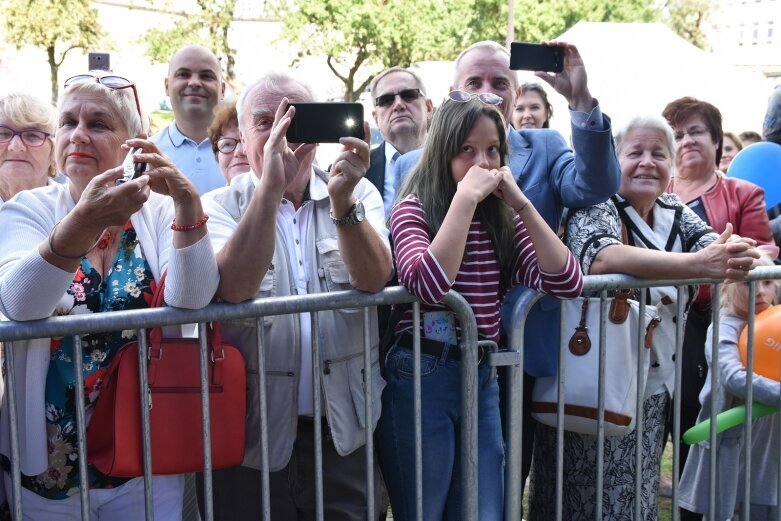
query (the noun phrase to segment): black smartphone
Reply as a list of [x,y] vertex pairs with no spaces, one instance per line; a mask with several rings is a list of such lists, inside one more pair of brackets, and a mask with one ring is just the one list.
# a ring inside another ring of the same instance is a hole
[[123,170],[123,177],[117,180],[116,184],[122,184],[136,178],[141,175],[146,171],[147,163],[139,162],[134,161],[134,155],[144,151],[140,148],[130,149],[122,164]]
[[88,71],[97,70],[110,71],[110,53],[94,52],[88,52]]
[[338,143],[341,137],[353,137],[364,138],[364,132],[363,126],[364,120],[363,106],[359,103],[337,102],[311,103],[296,102],[289,104],[295,107],[295,114],[286,134],[286,138],[289,143]]
[[564,50],[562,47],[520,42],[512,42],[510,54],[510,69],[515,70],[541,71],[552,72],[562,72],[564,63]]

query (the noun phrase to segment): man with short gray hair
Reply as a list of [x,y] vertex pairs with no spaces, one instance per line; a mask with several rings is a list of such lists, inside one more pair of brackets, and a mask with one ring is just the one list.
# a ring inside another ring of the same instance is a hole
[[386,216],[388,216],[400,181],[394,175],[394,165],[397,158],[401,155],[421,147],[426,137],[428,124],[433,114],[433,106],[431,100],[427,98],[425,88],[420,77],[413,70],[397,67],[393,67],[378,74],[371,83],[370,90],[374,107],[372,114],[385,141],[371,153],[370,167],[366,176],[377,188],[383,196]]
[[[240,130],[251,170],[234,178],[231,185],[205,195],[204,208],[210,217],[209,228],[221,272],[217,296],[227,302],[240,302],[246,299],[331,292],[355,288],[366,291],[380,291],[392,274],[392,264],[381,196],[364,177],[369,161],[369,142],[356,138],[342,138],[343,151],[337,156],[328,175],[313,164],[316,144],[288,144],[284,135],[296,112],[287,102],[308,102],[316,100],[310,88],[285,73],[270,73],[248,87],[237,103]],[[266,392],[268,406],[265,415],[268,434],[272,520],[314,519],[316,486],[314,464],[316,451],[322,451],[325,519],[354,521],[367,519],[366,440],[363,424],[377,425],[384,382],[380,375],[377,341],[371,346],[373,418],[364,418],[363,314],[352,310],[318,311],[319,329],[312,331],[310,312],[264,317],[266,387],[259,388],[257,332],[254,320],[223,322],[223,336],[243,352],[248,373],[247,429],[243,467],[214,471],[214,500],[216,519],[260,520],[261,463],[259,393]],[[319,372],[322,413],[315,417],[313,371]],[[322,424],[323,444],[316,448],[313,444],[314,423]],[[374,464],[375,505],[381,502],[379,472]],[[313,367],[312,345],[317,335],[321,364]],[[371,338],[377,338],[377,318],[370,318]]]

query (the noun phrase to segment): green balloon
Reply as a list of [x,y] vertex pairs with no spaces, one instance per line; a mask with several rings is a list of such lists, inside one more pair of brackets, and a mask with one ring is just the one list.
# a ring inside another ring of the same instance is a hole
[[[744,423],[746,418],[746,409],[745,405],[741,405],[721,413],[716,416],[716,432],[720,433],[728,429]],[[708,439],[710,435],[711,423],[710,419],[698,424],[686,431],[683,436],[684,443],[691,445]],[[779,408],[754,402],[752,409],[752,418],[755,419],[775,413],[779,412]]]

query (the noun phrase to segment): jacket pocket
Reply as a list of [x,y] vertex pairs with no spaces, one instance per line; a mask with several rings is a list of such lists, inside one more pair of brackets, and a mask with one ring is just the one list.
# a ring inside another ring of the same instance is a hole
[[[363,352],[361,356],[351,359],[347,362],[348,366],[348,378],[350,391],[358,422],[361,428],[366,428],[366,397],[365,374]],[[385,386],[385,381],[381,375],[379,363],[379,354],[377,350],[372,350],[371,363],[372,397],[371,395],[372,412],[371,425],[373,430],[376,425],[381,412],[381,393]]]

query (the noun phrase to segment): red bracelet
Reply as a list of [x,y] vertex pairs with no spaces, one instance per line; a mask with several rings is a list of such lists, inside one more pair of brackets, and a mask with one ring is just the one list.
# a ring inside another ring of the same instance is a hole
[[194,230],[202,227],[205,225],[209,218],[208,214],[204,214],[204,216],[200,220],[195,223],[191,225],[177,225],[174,218],[172,222],[171,227],[172,230],[181,232]]

